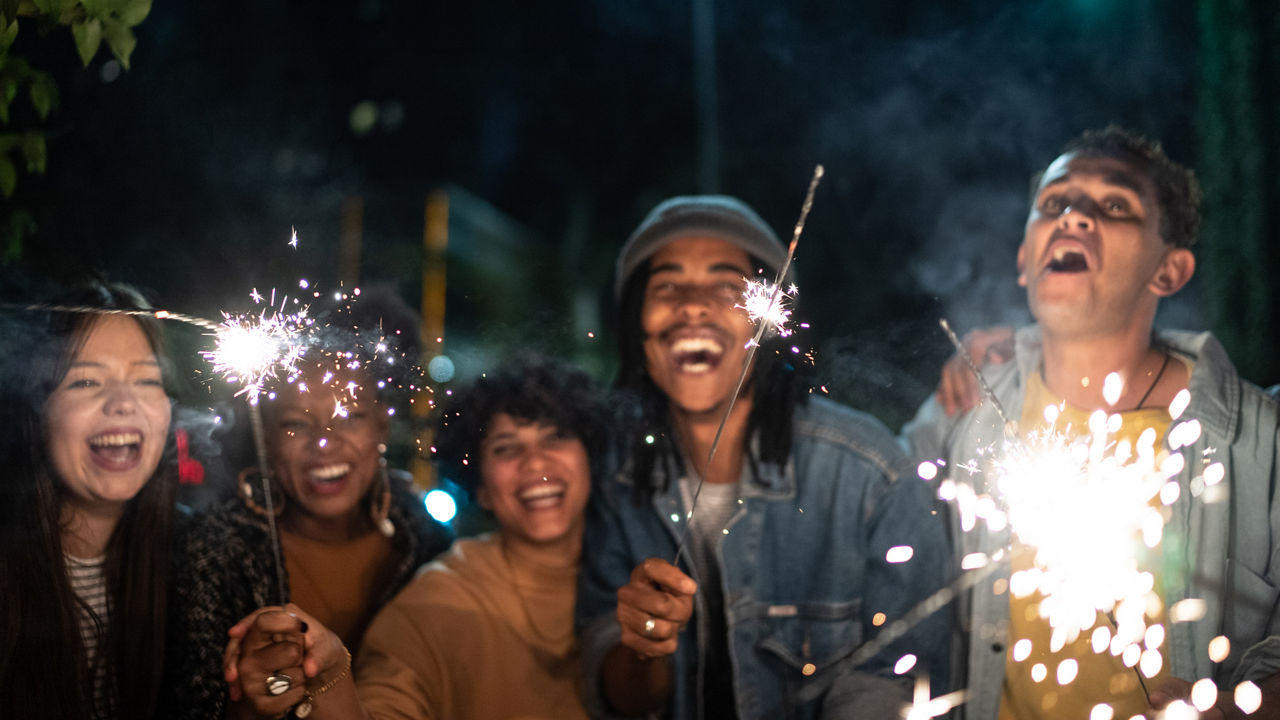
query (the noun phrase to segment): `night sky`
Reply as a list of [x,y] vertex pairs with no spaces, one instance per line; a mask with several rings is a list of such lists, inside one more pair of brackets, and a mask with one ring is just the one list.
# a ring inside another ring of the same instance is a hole
[[[104,49],[87,69],[81,67],[64,28],[23,46],[62,82],[62,105],[53,117],[46,176],[23,176],[9,207],[27,208],[39,224],[18,259],[0,267],[4,298],[25,298],[96,268],[146,288],[162,307],[213,317],[219,309],[247,310],[250,288],[295,288],[300,277],[327,289],[343,281],[392,283],[414,305],[420,293],[424,201],[433,189],[449,191],[452,203],[446,352],[456,355],[463,376],[483,370],[512,349],[529,346],[573,358],[607,380],[612,373],[612,262],[623,240],[648,209],[665,196],[714,188],[746,199],[786,238],[795,220],[814,164],[824,163],[826,174],[795,261],[802,311],[812,324],[820,377],[835,396],[897,425],[930,390],[949,347],[935,324],[944,314],[961,330],[985,323],[1026,320],[1025,299],[1014,283],[1014,254],[1026,212],[1028,178],[1081,130],[1115,121],[1162,139],[1171,156],[1196,167],[1203,156],[1205,0],[845,3],[714,2],[714,55],[697,55],[691,3],[637,1],[444,3],[393,0],[205,2],[159,0],[141,26],[131,70],[121,73]],[[359,278],[342,277],[337,257],[343,207],[357,197],[363,202]],[[1199,278],[1164,310],[1163,324],[1214,329]],[[1255,31],[1246,16],[1229,30],[1255,42],[1280,35],[1266,2],[1244,3],[1272,24]],[[1275,157],[1280,148],[1273,120],[1260,147],[1241,147],[1239,156]],[[714,57],[714,96],[695,91],[697,61]],[[1280,382],[1274,362],[1256,378],[1260,384]],[[1257,196],[1260,208],[1277,197],[1275,182]]]

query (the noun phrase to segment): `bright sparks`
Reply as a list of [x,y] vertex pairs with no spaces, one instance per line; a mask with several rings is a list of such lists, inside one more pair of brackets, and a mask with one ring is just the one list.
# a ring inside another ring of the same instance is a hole
[[[282,376],[293,377],[296,373],[296,364],[305,349],[302,333],[308,322],[305,308],[296,313],[288,314],[269,308],[259,314],[232,315],[224,312],[224,322],[215,333],[215,348],[201,353],[212,363],[215,372],[221,374],[230,382],[239,382],[243,388],[236,394],[246,394],[254,402],[268,379]],[[261,298],[255,289],[253,296]]]
[[[1118,438],[1122,425],[1122,415],[1097,410],[1084,428],[1063,427],[1055,407],[1045,413],[1048,428],[1006,440],[1002,447],[987,451],[978,466],[988,467],[991,495],[979,495],[966,483],[944,484],[950,501],[955,503],[965,531],[983,522],[992,532],[1008,527],[1022,544],[1034,552],[1034,567],[1012,573],[1008,590],[1018,598],[1040,593],[1039,613],[1051,627],[1051,648],[1061,648],[1085,632],[1095,652],[1109,652],[1152,678],[1164,664],[1159,650],[1165,641],[1164,627],[1153,621],[1150,608],[1159,604],[1152,574],[1144,569],[1162,539],[1165,517],[1162,509],[1178,499],[1179,485],[1173,481],[1184,465],[1179,449],[1197,441],[1201,428],[1196,421],[1173,422],[1167,447],[1159,447],[1154,429],[1141,433],[1135,442]],[[1184,601],[1170,608],[1168,620],[1175,622],[1195,616],[1196,601]],[[1118,376],[1109,376],[1103,384],[1110,403],[1121,394]],[[1065,686],[1075,678],[1074,667],[1058,666],[1057,681]],[[1208,465],[1201,486],[1220,481],[1217,466]],[[1184,410],[1189,398],[1179,395],[1170,410],[1175,419]],[[970,569],[985,565],[985,558],[967,557],[961,566]],[[1015,659],[1025,659],[1024,648],[1015,643]]]
[[739,307],[746,310],[752,322],[765,325],[767,332],[774,332],[780,337],[788,337],[794,332],[788,325],[791,318],[791,312],[787,302],[797,294],[797,287],[792,283],[786,290],[765,280],[748,280],[742,303]]

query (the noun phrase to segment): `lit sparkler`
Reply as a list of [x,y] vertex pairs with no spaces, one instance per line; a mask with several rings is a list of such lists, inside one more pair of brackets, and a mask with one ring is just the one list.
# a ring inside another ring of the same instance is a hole
[[[273,306],[256,315],[235,315],[224,313],[224,321],[214,332],[215,349],[201,353],[228,382],[239,383],[242,389],[236,394],[246,394],[251,404],[255,404],[267,380],[282,376],[290,377],[296,374],[296,364],[307,347],[304,331],[309,325],[305,307],[294,313],[285,313],[289,298],[284,298],[278,310]],[[257,303],[263,297],[254,290],[251,296]]]
[[[993,532],[1008,528],[1035,557],[1032,566],[1015,568],[1008,583],[1013,597],[1040,596],[1039,615],[1050,627],[1049,652],[1056,652],[1088,631],[1093,653],[1108,652],[1134,668],[1142,685],[1161,670],[1164,626],[1149,622],[1151,608],[1160,606],[1153,575],[1142,566],[1161,541],[1165,516],[1161,508],[1175,502],[1181,489],[1175,480],[1185,462],[1178,450],[1197,441],[1200,429],[1198,421],[1178,422],[1190,399],[1183,389],[1168,407],[1172,421],[1165,447],[1158,447],[1158,430],[1150,427],[1124,433],[1121,414],[1099,409],[1090,415],[1085,427],[1071,427],[1062,420],[1060,404],[1045,407],[1043,429],[1022,433],[1006,417],[992,391],[944,320],[943,329],[975,374],[985,396],[1006,423],[1004,443],[994,449],[987,465],[992,496],[981,496],[952,481],[943,482],[939,496],[955,500],[961,527],[967,531],[983,520]],[[1104,402],[1114,406],[1124,390],[1121,376],[1112,372],[1103,382]],[[1030,640],[1020,639],[1015,646],[1015,661],[1021,644],[1030,651]],[[1219,477],[1206,469],[1203,482]],[[1075,677],[1069,673],[1058,682],[1069,684]]]
[[[214,333],[215,345],[213,350],[201,353],[228,382],[239,383],[242,389],[235,395],[245,395],[248,402],[251,427],[267,519],[269,540],[274,557],[279,602],[283,605],[286,597],[283,565],[271,486],[271,475],[260,408],[257,402],[266,382],[283,375],[291,380],[297,373],[296,364],[306,349],[305,331],[309,324],[306,305],[293,314],[285,311],[289,304],[289,298],[284,296],[277,310],[273,289],[270,305],[258,314],[235,315],[223,312],[224,321]],[[255,288],[250,295],[255,304],[260,304],[264,298]]]
[[[817,165],[815,169],[802,206],[800,215],[794,229],[785,260],[772,285],[768,301],[763,304],[765,311],[780,307],[781,286],[788,272],[808,215],[811,209],[816,189],[824,173],[823,165]],[[744,384],[747,375],[751,368],[755,353],[763,336],[770,326],[768,322],[758,322],[757,332],[749,343],[743,365],[734,390],[729,399],[709,450],[707,464],[709,468],[716,453],[725,426]],[[703,479],[699,477],[686,518],[686,523],[681,535],[672,564],[677,566],[687,538],[691,519],[702,487]],[[750,298],[744,298],[744,304],[750,302]],[[747,291],[751,293],[751,286],[749,282]]]
[[766,280],[748,280],[742,304],[735,306],[745,310],[752,322],[764,328],[766,333],[772,332],[781,337],[788,337],[794,332],[788,325],[792,312],[787,303],[788,299],[795,297],[798,291],[795,285],[791,284],[785,291],[780,291],[778,287]]
[[[1055,428],[1030,433],[1022,442],[1008,443],[993,465],[998,501],[1005,510],[988,514],[988,525],[1007,524],[1023,545],[1035,550],[1035,567],[1013,573],[1009,590],[1017,597],[1041,593],[1040,614],[1052,628],[1051,649],[1060,648],[1096,625],[1099,612],[1112,614],[1114,626],[1104,648],[1122,651],[1129,646],[1142,643],[1146,633],[1146,611],[1154,586],[1154,576],[1141,568],[1143,548],[1155,548],[1161,540],[1164,519],[1154,501],[1180,466],[1181,456],[1156,452],[1156,431],[1148,427],[1135,445],[1112,439],[1121,426],[1120,415],[1097,411],[1090,417],[1087,435],[1076,437],[1070,428]],[[1048,415],[1053,416],[1057,406],[1051,406]]]

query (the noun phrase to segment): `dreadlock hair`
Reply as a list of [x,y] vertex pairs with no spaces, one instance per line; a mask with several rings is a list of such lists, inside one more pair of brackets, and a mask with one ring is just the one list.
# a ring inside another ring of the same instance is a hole
[[[93,695],[93,680],[99,667],[105,667],[105,717],[147,718],[154,714],[163,672],[166,606],[175,486],[172,434],[166,439],[165,455],[145,485],[128,503],[107,544],[105,570],[109,621],[96,617],[74,593],[68,580],[62,539],[65,490],[51,463],[43,413],[48,399],[66,375],[74,357],[102,315],[94,312],[51,312],[41,316],[24,315],[3,336],[15,345],[3,353],[4,367],[0,379],[0,456],[5,472],[0,484],[0,665],[0,717],[46,719],[99,717]],[[105,311],[150,309],[141,295],[126,285],[97,282],[59,298],[56,305],[94,307]],[[159,321],[149,317],[134,317],[162,368],[162,377],[170,378]],[[89,666],[77,613],[87,611],[101,634],[93,666]]]
[[[1127,162],[1148,174],[1154,184],[1161,213],[1159,232],[1165,243],[1181,248],[1191,248],[1197,241],[1200,218],[1201,190],[1193,172],[1169,158],[1159,142],[1113,124],[1099,130],[1087,130],[1064,146],[1058,155],[1073,153],[1085,157],[1109,157]],[[1044,173],[1043,169],[1032,176],[1031,189],[1033,201]]]
[[[628,412],[621,422],[624,441],[629,444],[636,505],[646,504],[656,492],[669,486],[674,472],[683,472],[683,456],[677,447],[666,394],[654,384],[648,373],[645,358],[642,313],[651,264],[647,259],[624,282],[620,296],[618,322],[618,346],[620,362],[616,388],[628,402],[623,406]],[[782,466],[789,459],[792,443],[792,420],[796,406],[807,403],[810,369],[791,348],[805,344],[803,340],[775,337],[762,340],[756,354],[753,372],[741,391],[753,393],[753,405],[748,419],[747,434],[756,438],[760,462]],[[654,469],[664,457],[672,462],[661,462],[663,472],[655,484]],[[758,258],[750,256],[754,267],[767,266]]]
[[605,397],[586,373],[568,365],[531,354],[519,357],[458,391],[440,408],[436,422],[434,457],[443,475],[456,482],[474,498],[482,481],[481,446],[494,416],[502,412],[519,420],[547,424],[580,440],[587,452],[593,479],[599,479],[612,460],[612,423]]

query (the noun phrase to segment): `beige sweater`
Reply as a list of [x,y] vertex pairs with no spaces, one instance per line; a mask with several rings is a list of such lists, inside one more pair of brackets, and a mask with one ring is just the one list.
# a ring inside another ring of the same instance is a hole
[[373,619],[356,662],[356,679],[360,697],[370,715],[380,720],[403,719],[491,720],[587,718],[581,702],[581,666],[572,624],[578,559],[562,567],[538,566],[505,550],[496,534],[457,542],[451,551],[430,564]]

